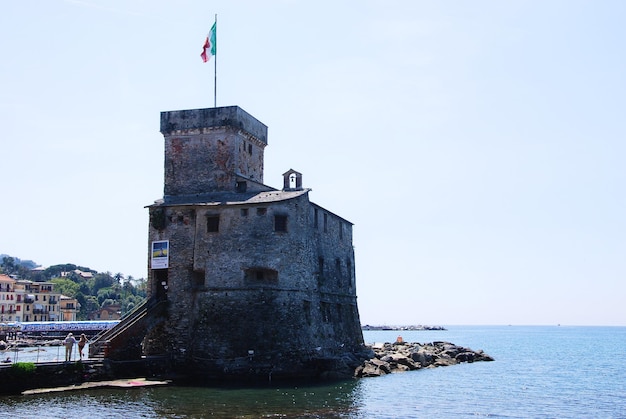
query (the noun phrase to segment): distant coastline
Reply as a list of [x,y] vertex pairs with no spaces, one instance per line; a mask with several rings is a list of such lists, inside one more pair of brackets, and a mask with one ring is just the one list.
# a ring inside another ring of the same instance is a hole
[[372,325],[363,325],[361,330],[374,331],[378,330],[399,331],[405,331],[410,330],[408,331],[433,330],[438,330],[443,331],[448,330],[441,326],[416,325],[402,326],[376,325],[374,326]]

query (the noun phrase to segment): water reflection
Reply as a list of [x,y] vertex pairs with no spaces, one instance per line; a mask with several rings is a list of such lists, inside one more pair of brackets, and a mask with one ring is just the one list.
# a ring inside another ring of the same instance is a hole
[[237,417],[242,418],[272,417],[291,418],[334,418],[343,417],[358,418],[362,398],[360,381],[349,381],[323,385],[285,386],[268,388],[237,388],[171,387],[149,388],[126,390],[96,389],[77,392],[15,397],[5,399],[6,405],[14,410],[7,412],[20,417],[19,412],[28,412],[30,417],[61,417],[69,406],[73,406],[79,411],[88,415],[90,419],[118,417],[163,418]]
[[185,411],[184,417],[195,417],[199,415],[206,414],[236,417],[268,417],[272,416],[287,417],[335,417],[348,416],[353,417],[358,407],[354,402],[359,399],[358,395],[359,387],[357,381],[348,381],[327,385],[266,388],[227,388],[223,389],[179,388],[161,398],[162,388],[152,394],[154,402],[154,411],[158,416],[175,417]]

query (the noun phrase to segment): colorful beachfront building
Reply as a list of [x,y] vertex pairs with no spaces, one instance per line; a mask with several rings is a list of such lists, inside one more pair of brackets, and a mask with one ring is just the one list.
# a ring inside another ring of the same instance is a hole
[[63,295],[54,291],[54,284],[50,282],[36,282],[28,280],[21,280],[12,278],[8,275],[0,274],[0,323],[43,321],[75,321],[79,306],[77,300]]

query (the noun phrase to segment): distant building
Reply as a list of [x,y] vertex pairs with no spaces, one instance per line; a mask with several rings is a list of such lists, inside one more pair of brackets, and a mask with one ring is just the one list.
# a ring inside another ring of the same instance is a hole
[[67,277],[71,275],[72,274],[74,274],[84,279],[89,279],[93,278],[93,274],[91,272],[87,272],[79,270],[80,269],[76,269],[72,271],[69,271],[61,272],[61,277]]
[[15,280],[8,275],[0,274],[0,322],[14,322],[17,314],[15,294],[14,285],[15,287]]
[[105,306],[98,309],[89,313],[88,318],[90,320],[121,320],[121,305],[117,304],[113,304],[111,305]]
[[[79,307],[76,299],[65,297],[54,291],[54,284],[49,282],[35,282],[28,280],[17,280],[5,275],[0,275],[0,322],[60,321],[67,320],[76,320],[76,316]],[[65,304],[61,303],[65,298]]]
[[60,321],[77,321],[77,314],[80,308],[80,305],[76,299],[62,295],[60,295],[59,300],[59,305],[61,316]]

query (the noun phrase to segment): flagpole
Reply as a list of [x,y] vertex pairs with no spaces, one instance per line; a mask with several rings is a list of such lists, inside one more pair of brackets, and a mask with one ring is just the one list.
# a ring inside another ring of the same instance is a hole
[[217,107],[216,103],[217,97],[217,51],[216,47],[217,31],[217,14],[215,14],[215,46],[214,67],[214,107]]

